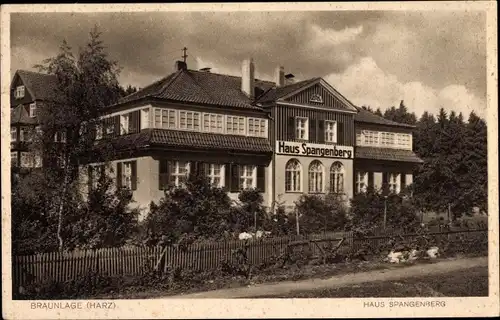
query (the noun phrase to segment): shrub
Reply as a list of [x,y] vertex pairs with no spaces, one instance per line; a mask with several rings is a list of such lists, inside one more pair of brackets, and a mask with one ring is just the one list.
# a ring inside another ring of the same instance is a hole
[[162,239],[165,244],[176,243],[183,234],[189,234],[198,238],[202,237],[215,239],[222,237],[226,231],[230,229],[229,220],[231,212],[231,201],[223,188],[214,187],[206,178],[196,174],[191,174],[188,179],[185,187],[171,187],[166,190],[164,196],[158,205],[151,205],[149,214],[146,219],[144,224],[147,234],[147,238],[146,242],[152,245],[157,245]]
[[333,195],[322,196],[316,195],[302,195],[296,203],[296,209],[299,219],[300,233],[303,234],[316,233],[344,229],[347,222],[347,209],[344,203]]

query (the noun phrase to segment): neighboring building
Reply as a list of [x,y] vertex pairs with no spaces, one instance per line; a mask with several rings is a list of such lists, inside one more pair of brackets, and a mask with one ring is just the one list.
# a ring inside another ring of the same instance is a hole
[[412,131],[415,127],[407,124],[397,123],[378,116],[366,110],[358,108],[358,112],[355,117],[356,135],[356,145],[354,165],[354,180],[355,192],[359,192],[365,190],[369,187],[386,192],[391,192],[398,193],[413,182],[413,172],[418,164],[424,162],[416,156],[412,149]]
[[[10,96],[11,112],[10,122],[11,134],[11,166],[16,169],[21,168],[32,168],[41,167],[43,163],[41,154],[34,152],[30,146],[39,123],[38,113],[45,104],[51,101],[56,82],[55,76],[31,71],[18,70],[15,74],[11,83],[11,92]],[[55,141],[65,140],[64,135],[58,135],[54,137]]]

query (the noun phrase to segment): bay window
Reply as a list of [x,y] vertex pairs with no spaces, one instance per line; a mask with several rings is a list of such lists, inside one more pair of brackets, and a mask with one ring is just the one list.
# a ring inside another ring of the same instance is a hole
[[207,132],[216,133],[223,133],[224,131],[223,123],[224,121],[224,116],[220,114],[203,113],[203,131]]
[[226,119],[226,130],[227,134],[241,135],[245,135],[245,117],[233,116],[227,116]]
[[[176,112],[175,110],[156,108],[154,110],[154,120],[155,128],[171,129],[175,129],[176,127]],[[143,118],[144,117],[148,116],[148,114],[143,114]]]

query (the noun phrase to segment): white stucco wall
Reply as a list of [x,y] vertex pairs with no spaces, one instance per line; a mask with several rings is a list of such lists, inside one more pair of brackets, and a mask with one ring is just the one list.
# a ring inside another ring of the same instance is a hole
[[[324,168],[325,193],[328,192],[330,184],[330,168],[334,162],[341,162],[344,168],[344,191],[347,200],[353,197],[353,183],[352,179],[353,175],[353,160],[351,159],[330,158],[297,156],[281,155],[276,155],[274,167],[275,175],[276,198],[285,203],[285,206],[290,207],[294,205],[294,202],[298,200],[302,194],[307,193],[308,189],[308,168],[312,161],[318,160],[323,164]],[[296,159],[302,164],[302,179],[301,183],[302,187],[302,192],[285,192],[285,173],[286,163],[291,159]]]

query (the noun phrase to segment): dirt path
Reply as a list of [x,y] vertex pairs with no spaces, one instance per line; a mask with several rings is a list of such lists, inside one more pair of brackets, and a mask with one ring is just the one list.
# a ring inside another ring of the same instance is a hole
[[488,265],[488,261],[487,257],[480,257],[478,258],[465,258],[438,262],[431,264],[422,264],[399,268],[347,274],[326,279],[311,279],[296,281],[289,281],[270,284],[259,284],[246,287],[218,290],[166,297],[161,298],[180,298],[184,299],[189,298],[247,298],[267,295],[278,295],[285,294],[296,291],[304,291],[328,288],[343,287],[355,284],[378,281],[388,281],[406,278],[440,274],[459,270]]

